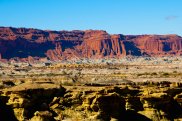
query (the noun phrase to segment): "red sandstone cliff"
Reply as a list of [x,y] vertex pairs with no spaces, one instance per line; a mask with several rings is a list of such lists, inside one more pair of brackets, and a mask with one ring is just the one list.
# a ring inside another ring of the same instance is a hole
[[182,55],[182,37],[175,35],[126,35],[126,36],[118,34],[119,35],[111,35],[104,31],[96,30],[78,31],[50,31],[46,30],[46,31],[35,29],[18,28],[4,27],[0,27],[0,58],[6,59],[10,59],[14,58],[21,59],[39,58],[47,58],[53,60],[57,60],[73,58],[92,58],[115,57],[121,57],[129,55],[142,56],[142,55],[155,56],[178,55]]

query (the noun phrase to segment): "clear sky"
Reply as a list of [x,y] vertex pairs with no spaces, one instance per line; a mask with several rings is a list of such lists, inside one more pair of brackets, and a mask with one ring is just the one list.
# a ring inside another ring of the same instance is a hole
[[0,0],[0,26],[22,27],[55,30],[81,30],[94,29],[105,30],[109,33],[114,34],[151,34],[177,34],[182,36],[182,0]]

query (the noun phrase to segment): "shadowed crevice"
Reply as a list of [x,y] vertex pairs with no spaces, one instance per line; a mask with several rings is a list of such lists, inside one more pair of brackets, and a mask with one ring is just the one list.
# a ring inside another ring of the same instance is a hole
[[14,113],[11,107],[6,105],[6,101],[9,99],[6,97],[0,97],[0,121],[18,121],[14,114]]

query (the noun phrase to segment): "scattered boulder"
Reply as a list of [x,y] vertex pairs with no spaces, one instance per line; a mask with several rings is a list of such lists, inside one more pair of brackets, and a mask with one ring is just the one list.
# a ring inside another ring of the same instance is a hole
[[52,113],[48,111],[37,111],[33,114],[35,115],[29,120],[32,121],[55,121],[52,117]]

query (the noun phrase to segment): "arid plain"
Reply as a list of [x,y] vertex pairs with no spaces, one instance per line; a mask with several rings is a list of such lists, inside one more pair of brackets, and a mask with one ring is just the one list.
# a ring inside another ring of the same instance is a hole
[[44,63],[32,63],[20,62],[7,63],[1,62],[1,69],[0,73],[1,81],[1,104],[5,111],[2,111],[1,115],[2,119],[12,120],[50,121],[59,120],[72,121],[117,121],[129,121],[133,120],[138,121],[172,121],[170,120],[180,121],[182,117],[182,57],[160,57],[156,58],[150,57],[133,57],[129,56],[121,59],[102,59],[92,60],[90,59],[74,60],[65,61],[61,63],[54,62]]

